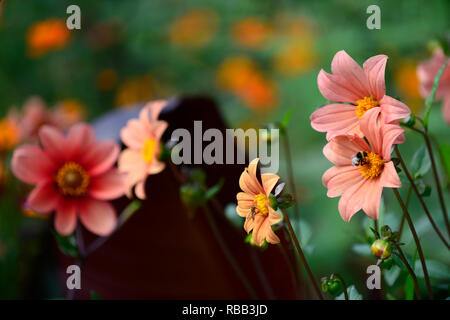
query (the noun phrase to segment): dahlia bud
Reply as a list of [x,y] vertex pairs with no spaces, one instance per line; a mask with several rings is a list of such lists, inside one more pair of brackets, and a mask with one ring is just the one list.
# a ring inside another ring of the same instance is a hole
[[322,292],[327,292],[333,296],[335,296],[342,292],[343,287],[341,282],[338,278],[331,276],[329,277],[323,277],[321,280]]
[[378,258],[383,260],[388,258],[391,256],[392,252],[392,246],[390,242],[385,240],[379,239],[374,241],[371,247],[371,251],[374,256]]

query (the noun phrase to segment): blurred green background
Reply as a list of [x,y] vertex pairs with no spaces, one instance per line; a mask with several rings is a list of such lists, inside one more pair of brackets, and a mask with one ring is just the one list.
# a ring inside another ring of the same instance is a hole
[[[366,247],[358,245],[370,255],[364,256],[354,250],[354,245],[366,242],[369,221],[361,211],[348,224],[342,220],[337,209],[338,198],[330,199],[321,183],[321,176],[331,165],[322,154],[326,134],[316,132],[310,127],[309,116],[317,107],[326,103],[317,88],[317,74],[321,68],[330,71],[331,60],[336,52],[343,49],[361,64],[369,57],[379,54],[389,55],[386,73],[387,94],[402,100],[418,115],[422,115],[424,100],[420,97],[415,69],[418,62],[428,58],[437,41],[449,35],[450,1],[352,1],[346,0],[324,1],[280,1],[235,0],[221,1],[141,0],[119,1],[7,0],[3,7],[0,29],[0,117],[6,116],[13,106],[20,108],[30,96],[39,96],[50,106],[66,105],[68,112],[89,120],[114,109],[153,99],[189,94],[209,95],[217,101],[229,127],[256,128],[281,119],[291,109],[295,109],[288,128],[293,156],[293,161],[304,234],[311,233],[307,244],[312,267],[317,276],[339,272],[367,298],[370,294],[365,285],[367,266],[376,262]],[[30,261],[43,254],[30,231],[46,222],[22,214],[15,200],[7,195],[21,187],[12,178],[2,185],[0,204],[0,298],[28,297],[27,280],[33,272]],[[444,292],[448,289],[450,256],[430,227],[414,195],[409,206],[420,235],[427,258],[436,261],[433,282]],[[435,103],[431,116],[430,127],[436,146],[449,145],[450,132],[441,116],[440,103]],[[397,229],[401,213],[390,190],[384,190],[384,222]],[[67,6],[76,3],[81,9],[81,30],[68,31],[64,28]],[[366,26],[366,7],[375,3],[381,8],[381,30],[369,30]],[[414,133],[406,132],[407,142],[399,148],[409,160],[424,141]],[[444,226],[434,187],[426,201],[438,225]],[[405,228],[403,241],[410,256],[415,253],[409,230]],[[441,170],[441,179],[445,187],[446,203],[450,205],[448,171]],[[396,289],[392,291],[398,298],[403,297],[405,277],[397,277]],[[278,174],[287,178],[284,157]],[[423,182],[434,185],[429,172]]]

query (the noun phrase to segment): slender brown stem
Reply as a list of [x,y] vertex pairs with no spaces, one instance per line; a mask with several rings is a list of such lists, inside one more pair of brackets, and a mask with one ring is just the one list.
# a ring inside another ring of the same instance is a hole
[[314,289],[320,300],[323,300],[323,295],[322,297],[321,291],[307,262],[298,240],[293,229],[289,218],[287,214],[285,209],[281,209],[282,212],[286,223],[290,233],[291,237],[293,240],[296,247],[297,251],[304,266],[313,285]]
[[393,191],[402,209],[414,239],[418,252],[422,267],[426,284],[427,286],[428,294],[430,299],[433,299],[433,295],[429,278],[428,271],[426,265],[424,256],[420,242],[416,231],[408,211],[405,205],[402,200],[400,195],[397,189],[393,188]]
[[343,285],[344,293],[345,300],[349,300],[348,292],[347,291],[347,287],[345,282],[343,278],[339,274],[335,273],[333,275],[341,281],[342,285]]
[[432,226],[439,237],[447,248],[448,249],[450,249],[450,246],[439,230],[432,217],[428,209],[413,180],[400,153],[397,144],[395,147],[395,151],[397,156],[400,161],[400,163],[405,174],[410,183],[410,184],[419,200]]
[[439,201],[442,209],[442,211],[448,234],[450,237],[450,225],[444,200],[443,193],[440,182],[437,170],[435,159],[432,151],[432,147],[427,133],[426,130],[423,135],[425,142],[429,155],[431,161],[431,165],[436,185],[437,188]]
[[[295,199],[297,195],[295,183],[294,174],[292,163],[292,158],[287,129],[283,129],[284,140],[283,138],[284,144],[284,148],[286,153],[287,163],[288,179],[289,187]],[[295,212],[295,217],[297,220],[298,225],[299,223],[300,213],[298,204],[295,202],[293,207]]]
[[[410,185],[408,189],[406,198],[405,203],[406,208],[410,207],[409,206],[409,203],[412,191],[412,186]],[[403,229],[405,220],[405,216],[403,213],[401,220],[399,228],[399,238],[400,240],[401,236]]]
[[414,288],[416,295],[418,299],[422,299],[418,285],[417,278],[413,270],[409,264],[404,254],[399,245],[396,245],[396,248],[398,252],[394,252],[402,261],[406,267],[413,280],[414,284]]
[[238,277],[252,298],[253,299],[258,299],[258,297],[250,282],[247,278],[245,274],[229,249],[218,228],[207,205],[204,205],[203,207],[207,220],[218,243],[224,253],[226,258],[232,267]]

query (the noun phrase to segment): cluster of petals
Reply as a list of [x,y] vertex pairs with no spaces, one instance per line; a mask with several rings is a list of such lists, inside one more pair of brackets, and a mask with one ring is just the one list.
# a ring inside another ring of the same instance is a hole
[[55,212],[54,225],[57,232],[65,237],[74,231],[78,218],[86,229],[97,235],[104,236],[108,235],[116,228],[117,219],[115,209],[109,201],[120,197],[125,194],[125,183],[123,175],[114,167],[120,151],[118,144],[112,141],[97,141],[92,127],[83,123],[72,126],[66,136],[57,128],[46,125],[42,126],[39,131],[39,137],[40,145],[30,144],[22,145],[15,150],[12,157],[12,170],[16,177],[24,182],[35,186],[27,198],[27,207],[38,213],[46,213]]
[[119,170],[126,174],[126,180],[127,196],[131,198],[133,189],[138,199],[146,199],[145,185],[147,177],[161,172],[165,168],[165,164],[158,160],[161,150],[161,138],[168,125],[166,121],[159,120],[158,118],[161,111],[167,103],[164,99],[159,101],[149,102],[141,111],[138,119],[131,119],[121,131],[121,139],[127,148],[120,154],[118,164]]
[[265,240],[269,243],[275,244],[281,241],[273,231],[271,226],[277,223],[282,219],[281,215],[274,210],[270,204],[270,196],[271,192],[279,180],[279,176],[275,174],[258,174],[258,165],[259,159],[255,158],[249,165],[240,176],[239,184],[242,191],[237,194],[237,212],[240,216],[245,218],[244,228],[247,233],[252,232],[252,240],[257,246],[262,246]]

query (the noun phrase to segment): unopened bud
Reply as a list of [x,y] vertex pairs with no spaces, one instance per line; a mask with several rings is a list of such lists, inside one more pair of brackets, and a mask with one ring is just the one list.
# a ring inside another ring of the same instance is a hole
[[392,252],[392,246],[388,241],[380,239],[379,239],[375,241],[374,241],[371,247],[371,251],[374,256],[378,258],[383,260],[388,258],[391,256]]

